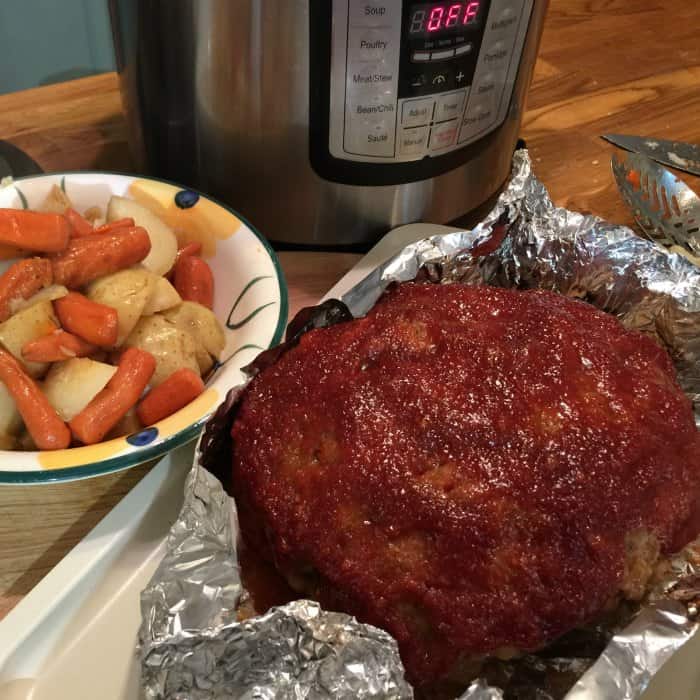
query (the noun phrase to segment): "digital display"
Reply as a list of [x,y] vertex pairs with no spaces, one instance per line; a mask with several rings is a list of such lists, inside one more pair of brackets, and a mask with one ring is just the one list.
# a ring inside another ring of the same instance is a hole
[[409,12],[409,23],[408,27],[409,35],[414,38],[435,37],[480,25],[480,11],[483,4],[482,0],[470,0],[472,1],[427,3],[412,5]]

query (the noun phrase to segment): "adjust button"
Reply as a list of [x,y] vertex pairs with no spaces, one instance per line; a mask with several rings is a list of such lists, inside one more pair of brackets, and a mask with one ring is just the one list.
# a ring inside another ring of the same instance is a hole
[[429,126],[424,126],[405,129],[401,129],[399,136],[399,154],[403,156],[418,156],[422,155],[426,152],[429,133]]
[[456,140],[458,125],[457,119],[451,122],[446,122],[432,127],[430,138],[430,152],[440,151],[453,146]]
[[403,126],[419,126],[427,124],[432,120],[434,100],[431,97],[426,99],[409,100],[403,103],[401,122]]
[[435,121],[443,121],[461,117],[464,105],[464,101],[466,94],[466,90],[458,90],[458,91],[439,96],[435,114]]

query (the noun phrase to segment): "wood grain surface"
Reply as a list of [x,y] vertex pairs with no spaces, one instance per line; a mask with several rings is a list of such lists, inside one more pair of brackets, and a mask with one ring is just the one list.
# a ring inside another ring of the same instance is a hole
[[[538,173],[557,203],[578,210],[589,211],[615,222],[631,224],[631,217],[619,197],[610,172],[611,147],[598,137],[605,132],[619,132],[700,142],[700,3],[686,0],[551,0],[538,62],[522,129]],[[8,140],[28,152],[45,170],[102,169],[129,172],[131,167],[116,75],[110,74],[0,97],[0,139]],[[7,613],[145,474],[149,467],[140,467],[124,473],[68,484],[25,487],[0,487],[0,617]],[[280,256],[290,289],[291,312],[313,303],[357,260],[357,255],[324,253],[284,253]],[[682,175],[687,182],[700,190],[700,179]]]

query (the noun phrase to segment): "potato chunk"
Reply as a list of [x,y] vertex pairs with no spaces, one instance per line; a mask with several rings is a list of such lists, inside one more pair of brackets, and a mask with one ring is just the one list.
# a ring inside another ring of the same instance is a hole
[[116,346],[119,347],[134,328],[155,288],[155,276],[145,269],[138,267],[132,267],[97,279],[88,286],[86,296],[90,299],[116,309],[118,314],[118,336]]
[[34,340],[51,332],[59,325],[53,310],[51,300],[44,299],[16,313],[0,325],[0,344],[20,361],[32,377],[38,377],[44,374],[48,368],[48,363],[25,362],[22,357],[21,350],[25,343]]
[[69,421],[82,410],[106,385],[117,370],[114,366],[86,358],[73,358],[66,361],[54,363],[46,377],[43,386],[44,393],[60,417],[65,421]]
[[151,315],[171,308],[176,306],[182,302],[181,297],[170,282],[165,278],[153,274],[154,282],[154,289],[142,312],[142,315]]
[[190,334],[180,329],[160,315],[142,317],[124,343],[125,347],[137,347],[151,353],[156,359],[156,369],[151,381],[151,386],[157,386],[176,370],[183,367],[187,367],[199,373],[199,367],[197,362],[195,341]]
[[212,311],[196,302],[185,301],[178,306],[164,312],[163,316],[177,327],[190,333],[196,341],[198,341],[211,356],[218,359],[225,346],[225,339],[222,327],[218,320]]
[[163,275],[171,269],[175,261],[178,246],[176,236],[170,227],[146,207],[135,201],[124,197],[112,196],[109,202],[107,210],[107,222],[129,217],[132,218],[137,226],[141,226],[147,231],[151,241],[151,250],[142,263],[144,267],[158,275]]

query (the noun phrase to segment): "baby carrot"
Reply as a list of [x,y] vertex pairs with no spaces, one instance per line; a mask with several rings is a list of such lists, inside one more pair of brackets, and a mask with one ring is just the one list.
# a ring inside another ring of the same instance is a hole
[[97,348],[93,345],[72,334],[61,329],[57,329],[50,333],[25,343],[21,350],[23,359],[29,362],[55,362],[69,359],[75,357],[85,357],[92,354]]
[[190,255],[179,257],[175,265],[173,284],[183,300],[196,302],[210,309],[213,307],[214,281],[212,272],[208,264],[201,258]]
[[47,450],[62,449],[66,448],[70,445],[71,437],[69,429],[59,417],[45,396],[34,381],[28,376],[15,358],[9,353],[0,348],[0,381],[4,384],[11,395],[32,439],[39,449]]
[[68,294],[54,301],[54,308],[63,328],[87,342],[100,347],[111,347],[115,345],[118,337],[118,313],[114,308],[91,300],[77,292],[69,292]]
[[89,402],[87,406],[70,421],[69,425],[74,436],[85,444],[93,444],[99,442],[116,423],[136,404],[154,372],[156,364],[155,358],[148,352],[133,347],[127,349],[121,356],[115,373],[105,387]]
[[97,234],[111,233],[122,228],[129,228],[134,227],[135,223],[132,217],[127,217],[106,223],[94,229],[94,233]]
[[136,410],[138,417],[143,425],[151,425],[171,415],[186,405],[204,391],[204,384],[200,376],[190,368],[181,368],[173,373],[159,385],[151,390],[139,404]]
[[93,234],[94,230],[90,222],[81,215],[75,210],[69,207],[63,214],[72,226],[72,238],[81,237]]
[[98,277],[132,266],[144,259],[150,251],[151,246],[150,239],[145,229],[141,227],[131,227],[100,235],[93,235],[72,239],[68,247],[63,253],[53,256],[51,260],[55,283],[74,289],[80,288]]
[[12,302],[19,299],[28,299],[43,288],[51,284],[53,279],[51,264],[49,260],[41,258],[27,258],[12,264],[0,277],[0,322],[6,320],[12,313]]
[[71,227],[67,219],[62,214],[33,212],[28,210],[0,209],[0,243],[17,247],[24,250],[53,253],[62,251],[68,246],[71,231]]

